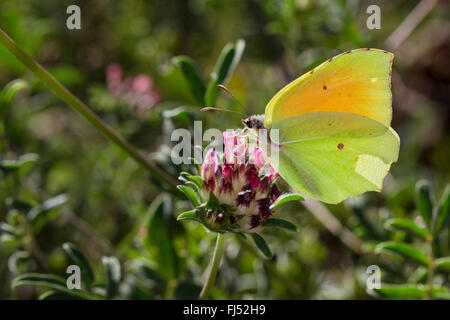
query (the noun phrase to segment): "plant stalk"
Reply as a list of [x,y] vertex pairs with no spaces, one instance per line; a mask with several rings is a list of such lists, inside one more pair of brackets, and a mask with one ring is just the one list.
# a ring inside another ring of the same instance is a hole
[[176,187],[177,181],[161,169],[151,160],[146,158],[122,137],[111,127],[100,118],[86,105],[76,97],[37,62],[25,52],[0,28],[0,43],[11,53],[15,56],[41,80],[56,93],[56,95],[84,117],[87,120],[98,130],[110,140],[120,147],[124,151],[146,169],[148,170],[155,179],[165,182],[175,194],[182,194]]
[[214,284],[218,269],[224,249],[224,244],[225,234],[218,233],[215,247],[213,255],[209,268],[207,272],[207,276],[203,287],[198,299],[202,300],[208,298],[210,292]]
[[433,293],[433,287],[434,269],[435,267],[433,249],[433,238],[432,238],[428,240],[428,248],[429,258],[430,262],[428,268],[429,268],[428,272],[427,283],[427,298],[430,300],[434,298]]

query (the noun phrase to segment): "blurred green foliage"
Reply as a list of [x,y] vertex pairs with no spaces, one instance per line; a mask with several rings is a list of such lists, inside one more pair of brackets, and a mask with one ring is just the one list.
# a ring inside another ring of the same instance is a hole
[[[239,115],[200,111],[201,106],[212,105],[242,111],[236,103],[217,91],[217,84],[227,81],[229,89],[253,113],[263,113],[265,104],[281,87],[326,59],[340,52],[359,47],[376,47],[386,49],[385,41],[415,7],[419,1],[206,0],[166,1],[77,1],[82,13],[82,29],[70,31],[66,26],[68,0],[19,0],[0,2],[0,26],[24,49],[130,142],[176,178],[182,172],[195,170],[194,166],[175,166],[170,163],[171,133],[174,128],[193,130],[193,120],[203,120],[203,130],[212,127],[222,129],[241,127]],[[170,194],[121,150],[107,141],[86,122],[66,106],[4,48],[0,48],[0,299],[23,299],[100,298],[171,299],[196,298],[202,286],[202,275],[210,260],[215,240],[200,224],[179,222],[175,218],[181,213],[192,209],[190,202]],[[450,44],[447,30],[449,3],[442,1],[395,51],[393,79],[393,126],[402,140],[399,160],[393,167],[381,194],[369,193],[336,206],[326,206],[341,226],[356,236],[356,246],[351,246],[319,220],[314,210],[297,202],[284,205],[276,216],[296,222],[298,233],[268,227],[264,235],[274,255],[271,259],[263,258],[252,243],[235,237],[227,238],[226,251],[211,299],[365,299],[380,296],[387,298],[448,298],[450,242],[447,184],[450,180],[450,137],[449,122]],[[67,266],[74,263],[83,266],[81,291],[66,291]],[[384,289],[376,293],[366,291],[367,269],[370,265],[379,265]],[[379,4],[382,10],[381,30],[367,30],[365,23],[369,4]],[[121,94],[112,92],[106,70],[115,63],[123,70]],[[150,88],[141,95],[132,90],[135,78],[143,74],[151,79]],[[160,97],[152,103],[142,103],[141,96],[154,92]],[[229,65],[223,71],[218,59]]]

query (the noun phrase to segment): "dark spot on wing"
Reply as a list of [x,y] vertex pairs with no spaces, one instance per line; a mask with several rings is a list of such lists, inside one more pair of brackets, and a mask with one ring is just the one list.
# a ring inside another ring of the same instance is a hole
[[328,62],[331,62],[333,60],[333,56],[332,58],[330,58],[329,57]]
[[327,90],[327,86],[325,84],[323,87],[323,90]]
[[331,124],[333,123],[328,123],[329,126],[333,125]]
[[344,148],[344,144],[343,143],[339,143],[337,146],[338,149],[341,150]]
[[311,75],[314,71],[314,69],[309,72]]
[[371,50],[369,49],[371,48],[366,48],[367,51]]

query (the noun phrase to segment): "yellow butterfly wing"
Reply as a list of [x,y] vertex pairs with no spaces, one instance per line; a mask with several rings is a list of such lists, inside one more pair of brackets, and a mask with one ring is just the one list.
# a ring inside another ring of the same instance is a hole
[[392,97],[390,87],[390,83],[393,54],[384,50],[366,48],[348,51],[326,61],[317,67],[292,82],[278,92],[271,100],[266,107],[264,125],[268,129],[281,120],[307,113],[321,111],[355,113],[377,121],[389,127],[392,115]]

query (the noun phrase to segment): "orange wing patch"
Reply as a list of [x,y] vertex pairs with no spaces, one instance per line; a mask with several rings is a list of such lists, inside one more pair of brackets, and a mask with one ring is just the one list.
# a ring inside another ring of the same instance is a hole
[[392,115],[392,97],[390,89],[390,78],[393,54],[379,49],[359,49],[349,51],[330,59],[288,85],[277,93],[267,106],[265,116],[265,127],[270,128],[274,123],[287,118],[310,112],[324,111],[345,112],[359,114],[377,121],[389,127]]

